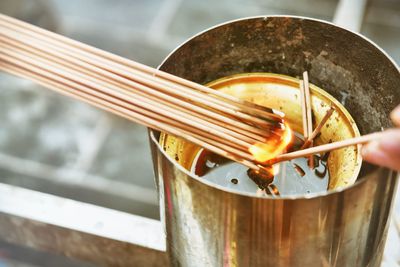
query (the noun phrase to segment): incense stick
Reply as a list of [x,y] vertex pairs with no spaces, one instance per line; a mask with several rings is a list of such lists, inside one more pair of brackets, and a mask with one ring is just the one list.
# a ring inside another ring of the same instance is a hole
[[[281,122],[281,117],[273,113],[271,109],[259,106],[250,102],[244,101],[209,88],[181,78],[124,58],[84,44],[34,26],[29,24],[0,14],[0,25],[13,30],[14,34],[18,33],[23,34],[24,38],[34,38],[45,47],[47,46],[75,57],[86,60],[87,62],[110,71],[117,71],[129,77],[134,73],[136,75],[146,75],[151,78],[158,77],[157,82],[164,82],[164,85],[171,86],[177,86],[181,89],[192,88],[207,94],[197,95],[199,97],[205,97],[211,102],[216,102],[223,106],[227,106],[232,108],[238,113],[235,115],[243,115],[242,112],[246,112],[249,114],[267,118],[273,121]],[[213,95],[218,97],[211,97],[208,95]],[[196,94],[193,89],[191,93]],[[135,80],[139,77],[135,76]]]
[[[211,114],[208,110],[186,102],[158,92],[157,91],[152,93],[152,95],[146,95],[146,97],[154,100],[156,97],[163,96],[156,100],[163,102],[163,104],[172,107],[181,111],[185,108],[187,113],[201,118],[210,121],[208,116],[212,116],[214,122],[221,126],[223,126],[233,130],[246,129],[242,133],[260,141],[265,140],[265,138],[261,138],[260,135],[265,135],[265,131],[249,125],[218,114]],[[64,66],[58,66],[79,71],[80,74],[85,74],[90,75],[89,78],[98,83],[116,86],[130,91],[135,86],[144,87],[129,80],[125,83],[107,79],[109,75],[114,75],[102,70],[99,70],[100,73],[93,73],[83,68],[78,67],[66,61],[71,60],[67,57],[63,57],[63,61],[61,63],[59,58],[53,56],[54,51],[48,51],[47,53],[29,48],[29,47],[20,43],[8,40],[4,40],[4,38],[0,37],[0,41],[5,42],[4,47],[8,44],[12,45],[12,49],[16,50],[20,53],[28,52],[32,58],[35,55],[42,59],[47,59],[54,63],[63,64]],[[163,100],[164,96],[174,103],[171,103]],[[85,63],[75,60],[74,63],[84,65]],[[143,96],[146,94],[138,92],[134,92]],[[190,112],[193,108],[197,112]],[[236,127],[231,126],[235,123]],[[88,67],[93,67],[88,64],[87,63]],[[205,117],[203,113],[207,113]]]
[[[204,86],[89,46],[34,26],[0,14],[0,69],[20,76],[29,78],[60,93],[76,98],[113,113],[151,128],[184,138],[213,152],[243,164],[255,170],[262,168],[253,163],[255,159],[248,150],[253,144],[266,141],[269,136],[282,131],[282,118],[271,110],[236,98]],[[313,132],[311,100],[308,78],[308,72],[303,72],[303,79],[300,83],[300,96],[303,120],[303,129],[305,140],[304,147],[309,146],[334,111],[330,109]],[[378,135],[369,135],[281,155],[276,158],[275,162],[311,155],[373,140]]]
[[[118,71],[120,75],[127,79],[132,77],[132,72],[134,72],[136,76],[132,78],[144,83],[149,82],[149,78],[155,80],[153,75],[147,77],[147,80],[142,76],[135,70],[125,68],[123,69],[114,62],[109,62],[105,61],[100,58],[96,58],[91,55],[86,54],[81,51],[75,51],[71,48],[67,49],[61,49],[66,44],[58,43],[54,43],[54,40],[48,40],[44,42],[40,40],[40,36],[36,36],[34,40],[28,38],[33,38],[31,32],[30,34],[22,36],[24,41],[28,44],[33,45],[35,44],[46,51],[56,51],[64,53],[63,58],[64,60],[66,56],[77,57],[81,57],[80,60],[84,59],[87,62],[98,68],[112,72]],[[179,87],[180,89],[184,89],[192,94],[186,95],[180,91],[183,90],[175,90],[174,93],[179,95],[189,101],[195,97],[199,97],[196,101],[209,106],[238,117],[245,120],[250,120],[260,125],[268,125],[265,121],[261,120],[257,117],[252,117],[245,113],[236,106],[232,104],[228,107],[232,109],[226,108],[227,102],[219,100],[206,94],[200,94],[194,90],[187,90],[189,88]],[[260,113],[256,116],[268,114],[268,119],[276,119],[278,116],[274,114],[265,112],[264,107],[256,111]],[[159,79],[151,84],[158,89],[169,89],[165,86],[161,87],[156,83],[160,80]],[[18,36],[18,33],[13,32],[9,35],[13,37]],[[208,98],[209,102],[205,102],[204,98]],[[176,86],[172,83],[170,83],[171,86]],[[254,107],[252,112],[255,112]],[[213,102],[218,101],[220,102],[213,103]],[[210,91],[214,90],[208,89]]]
[[271,163],[276,163],[291,160],[297,158],[305,157],[319,153],[326,152],[343,148],[350,146],[364,144],[373,141],[378,140],[384,137],[385,132],[378,132],[358,137],[348,139],[331,143],[313,147],[284,154],[277,156]]
[[305,96],[305,90],[303,80],[300,80],[299,86],[300,90],[300,102],[302,113],[302,119],[303,131],[303,135],[305,139],[308,139],[308,127],[307,110]]
[[[212,122],[217,125],[237,132],[253,139],[261,142],[265,141],[265,130],[259,129],[244,123],[236,121],[228,117],[217,114],[210,113],[208,110],[167,95],[166,96],[155,98],[160,95],[147,95],[137,92],[140,98],[144,96],[148,99],[160,102],[165,106],[173,108],[172,112],[179,111],[183,116],[188,115],[197,117],[208,122]],[[77,75],[84,76],[97,84],[110,87],[117,91],[121,91],[121,88],[130,90],[136,86],[142,86],[131,83],[131,87],[125,84],[110,81],[104,78],[107,73],[104,74],[104,76],[98,75],[93,76],[86,70],[61,62],[66,66],[60,65],[59,59],[51,56],[51,52],[45,53],[40,52],[24,47],[17,43],[12,43],[13,47],[9,48],[5,51],[15,50],[20,54],[26,54],[28,51],[30,56],[39,60],[46,61],[53,65],[58,64],[56,68],[76,71],[80,71]],[[7,47],[7,40],[3,46]],[[0,42],[4,39],[0,37]],[[165,101],[164,98],[168,98]]]
[[318,125],[314,130],[311,135],[312,136],[309,136],[300,149],[301,150],[307,148],[312,142],[317,135],[318,135],[325,124],[331,116],[335,110],[332,106],[326,113],[319,124]]
[[[5,66],[9,72],[18,75],[32,79],[39,84],[44,85],[47,87],[51,86],[53,90],[68,96],[72,97],[90,104],[94,106],[99,107],[117,115],[159,131],[164,131],[175,135],[180,136],[213,152],[240,163],[254,170],[260,170],[260,166],[258,166],[253,163],[254,159],[245,154],[241,155],[236,149],[227,146],[221,143],[215,142],[214,139],[209,139],[198,134],[192,133],[178,128],[179,125],[169,124],[164,123],[141,114],[114,104],[109,103],[102,99],[73,89],[70,83],[66,85],[55,82],[50,79],[30,71],[7,64],[9,63],[5,63],[0,66]],[[245,160],[246,156],[250,160]],[[169,125],[175,126],[171,128]]]
[[[305,97],[305,102],[307,117],[306,115],[307,127],[307,139],[305,136],[305,140],[309,139],[312,134],[313,130],[312,115],[311,96],[310,92],[308,76],[308,72],[306,70],[303,74],[304,91]],[[308,157],[308,165],[310,169],[314,169],[314,156],[312,155]],[[309,145],[312,146],[313,144],[312,138]]]
[[311,95],[309,86],[308,73],[306,70],[303,74],[304,91],[305,97],[306,115],[307,129],[307,137],[310,137],[312,133],[313,129],[312,116]]
[[228,140],[249,148],[255,140],[239,133],[214,124],[206,124],[202,119],[191,116],[185,112],[181,112],[164,105],[158,105],[156,101],[139,95],[132,96],[110,85],[106,87],[97,82],[89,80],[86,76],[76,72],[70,71],[69,72],[61,66],[53,64],[39,58],[29,57],[25,54],[21,53],[17,53],[7,50],[3,52],[3,58],[8,61],[11,61],[13,56],[23,62],[23,66],[33,67],[35,66],[52,73],[55,75],[61,75],[67,79],[72,80],[81,84],[85,84],[90,87],[100,92],[117,97],[121,100],[128,102],[143,109],[151,110],[155,113],[166,116],[170,118],[184,123],[188,125],[194,126],[198,129],[219,136],[223,136]]
[[269,135],[276,135],[283,130],[281,117],[268,108],[258,106],[195,83],[80,43],[6,16],[0,14],[0,69],[32,80],[63,94],[79,99],[113,113],[151,128],[184,138],[213,152],[243,164],[251,169],[258,170],[263,168],[253,163],[255,160],[248,149],[257,142],[265,142]]
[[[135,81],[124,78],[112,73],[105,71],[101,69],[97,69],[97,73],[96,79],[102,79],[112,77],[110,78],[115,80],[113,82],[123,86],[129,86],[131,90],[133,86],[139,91],[135,93],[142,93],[149,94],[156,97],[163,98],[167,98],[168,100],[185,107],[186,108],[193,109],[197,112],[203,113],[209,111],[197,105],[193,105],[190,101],[183,101],[167,94],[171,92],[162,92],[158,91],[137,82],[144,82],[139,78]],[[262,131],[254,127],[233,120],[226,116],[222,116],[221,114],[215,113],[210,116],[214,119],[225,121],[230,120],[230,123],[235,123],[239,129],[245,127],[246,129],[260,134]],[[239,113],[224,107],[219,107],[222,112],[229,110],[230,115],[236,115],[241,114],[239,118],[246,120],[248,117],[248,115]],[[257,118],[252,118],[253,122],[257,123],[258,127],[267,127],[271,125],[271,124]],[[200,100],[199,103],[212,107],[216,108],[215,104],[210,104],[204,100]],[[71,60],[71,58],[66,55],[60,54],[64,65],[66,60]],[[180,93],[184,100],[193,99],[193,96]],[[56,52],[50,48],[46,52],[48,56]],[[33,45],[35,42],[35,40],[26,39],[25,42],[29,41],[29,45]],[[86,63],[75,59],[75,64],[79,64],[82,65]],[[83,69],[83,72],[89,73],[89,75],[93,75],[90,71],[92,70]],[[86,64],[87,69],[94,66]],[[77,68],[81,71],[82,71],[82,68]],[[53,61],[57,59],[52,58]],[[41,54],[41,58],[44,56]],[[70,64],[68,67],[71,68]]]

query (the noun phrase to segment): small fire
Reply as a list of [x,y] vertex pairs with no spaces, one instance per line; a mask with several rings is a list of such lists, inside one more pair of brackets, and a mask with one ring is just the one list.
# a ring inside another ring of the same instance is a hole
[[289,126],[285,122],[284,127],[284,132],[281,137],[271,138],[265,143],[257,143],[253,145],[249,148],[249,151],[254,157],[257,162],[264,163],[274,158],[284,152],[287,147],[290,143],[292,139],[292,132]]
[[275,176],[279,174],[280,170],[280,164],[275,164],[273,165],[272,166],[272,174]]

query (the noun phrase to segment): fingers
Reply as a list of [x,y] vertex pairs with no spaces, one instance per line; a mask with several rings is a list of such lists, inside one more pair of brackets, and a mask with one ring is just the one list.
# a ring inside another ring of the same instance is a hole
[[[400,171],[400,129],[396,129],[394,130],[390,130],[385,132],[385,137],[378,141],[374,141],[367,144],[363,146],[362,151],[362,155],[364,159],[369,162],[374,164],[383,166],[388,167],[395,170]],[[400,126],[400,104],[391,113],[391,118],[393,122],[396,126]]]
[[[362,155],[365,160],[371,163],[383,166],[388,167],[395,170],[400,171],[400,128],[395,130],[389,130],[385,132],[385,137],[378,141],[374,141],[367,144],[363,146],[362,151]],[[400,115],[395,115],[399,121],[400,123]]]
[[400,105],[396,107],[391,113],[391,118],[395,125],[400,126]]

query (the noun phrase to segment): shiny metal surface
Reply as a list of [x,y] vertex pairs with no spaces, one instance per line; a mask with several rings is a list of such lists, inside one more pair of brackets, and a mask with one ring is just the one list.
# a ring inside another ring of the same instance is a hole
[[[302,133],[302,121],[299,84],[300,80],[284,75],[280,75],[268,73],[246,73],[225,77],[207,84],[207,86],[234,96],[284,113],[286,122],[288,123],[292,130],[298,133]],[[359,131],[353,119],[340,102],[320,88],[310,83],[310,89],[312,93],[311,101],[314,112],[313,111],[315,125],[318,125],[330,107],[335,107],[335,112],[321,130],[321,135],[315,138],[315,145],[352,138],[360,135]],[[329,185],[329,189],[334,189],[348,186],[354,183],[358,176],[362,161],[360,151],[361,146],[354,146],[330,152],[327,164],[330,174]],[[174,136],[161,133],[159,142],[170,157],[174,159],[182,166],[188,170],[191,169],[194,157],[201,148]],[[220,184],[230,185],[230,180],[225,179],[225,183],[221,181]],[[305,194],[307,189],[297,191],[296,194]],[[303,177],[302,182],[307,183],[308,177]],[[253,191],[254,195],[256,195],[257,186],[254,186]],[[248,179],[246,172],[248,168],[244,168],[245,178]],[[312,175],[315,179],[322,180],[318,176]],[[218,181],[226,177],[216,177]],[[316,191],[325,191],[327,187]],[[310,188],[311,192],[316,192]],[[235,187],[240,188],[240,185]],[[281,187],[279,190],[282,193]]]
[[[167,234],[167,248],[172,266],[379,266],[381,259],[388,227],[388,218],[392,204],[397,178],[393,171],[364,164],[356,184],[344,190],[337,190],[307,198],[261,198],[224,190],[192,176],[165,153],[158,143],[159,133],[151,132],[151,144],[162,212]],[[352,115],[363,134],[390,126],[389,113],[400,101],[400,77],[398,69],[385,53],[363,37],[328,23],[309,19],[285,17],[261,17],[241,20],[218,26],[193,38],[173,52],[160,67],[164,70],[200,83],[205,83],[232,74],[251,72],[270,72],[299,77],[304,70],[308,70],[311,82],[320,86],[338,99]]]

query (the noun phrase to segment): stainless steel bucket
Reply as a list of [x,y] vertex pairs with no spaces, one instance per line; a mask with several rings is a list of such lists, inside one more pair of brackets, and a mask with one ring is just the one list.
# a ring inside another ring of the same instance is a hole
[[[269,198],[237,193],[217,186],[192,175],[168,156],[158,142],[159,132],[150,131],[150,140],[161,208],[161,216],[166,228],[168,252],[172,266],[361,266],[379,266],[386,238],[389,217],[397,181],[397,172],[364,163],[356,183],[345,189],[335,190],[306,197],[286,198]],[[377,46],[362,36],[326,22],[306,18],[279,16],[250,18],[231,22],[214,27],[192,38],[169,55],[160,69],[199,83],[206,83],[228,75],[250,72],[270,72],[299,77],[304,70],[309,71],[310,81],[324,89],[341,101],[354,118],[362,134],[369,133],[391,125],[388,113],[400,102],[400,73],[394,62]]]

